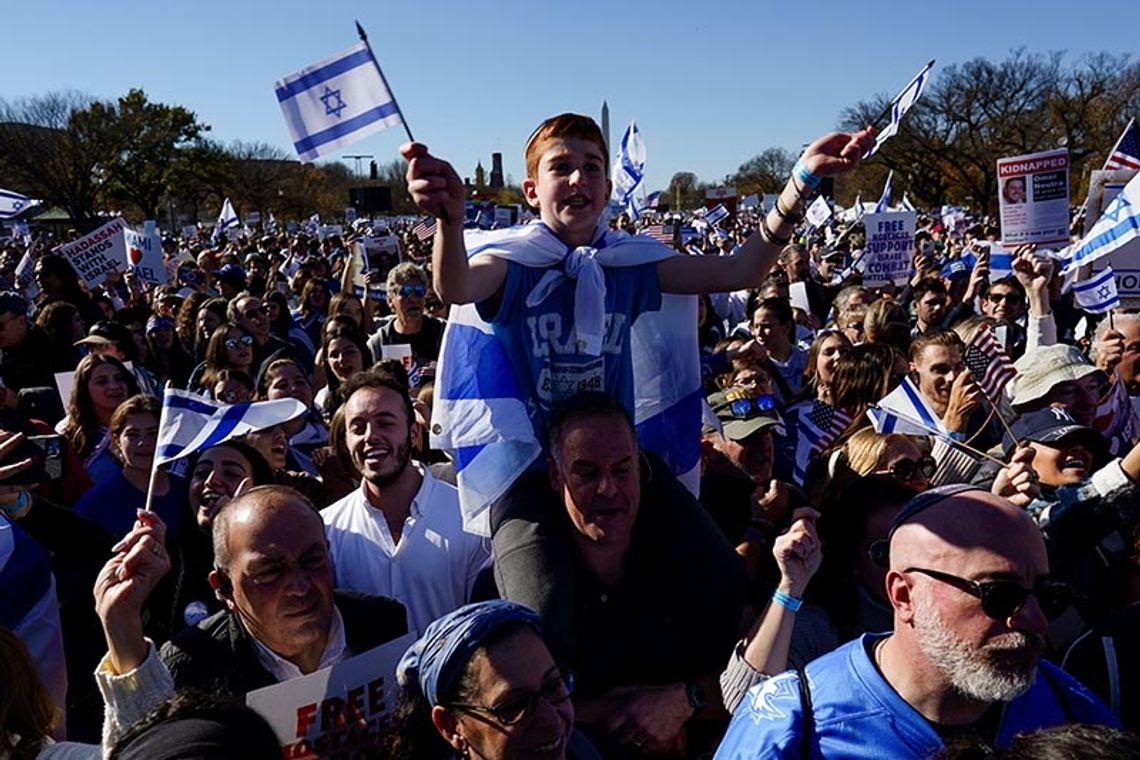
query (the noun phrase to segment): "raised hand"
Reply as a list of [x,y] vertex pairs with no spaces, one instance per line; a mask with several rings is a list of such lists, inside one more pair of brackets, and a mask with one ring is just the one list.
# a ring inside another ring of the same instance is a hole
[[461,223],[465,215],[465,191],[459,175],[447,161],[431,156],[426,145],[414,142],[404,144],[400,149],[401,154],[408,162],[406,177],[409,192],[417,206],[430,215]]
[[821,176],[832,176],[849,171],[856,166],[864,153],[871,148],[874,142],[874,130],[868,127],[856,133],[833,132],[819,138],[808,146],[801,158],[805,166],[814,173]]

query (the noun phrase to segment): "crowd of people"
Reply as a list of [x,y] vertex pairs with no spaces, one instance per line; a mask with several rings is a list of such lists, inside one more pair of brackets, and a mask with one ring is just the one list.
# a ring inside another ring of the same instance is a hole
[[[432,237],[405,221],[363,223],[347,235],[163,236],[171,283],[154,287],[121,272],[90,288],[41,235],[29,246],[35,287],[21,289],[14,273],[26,247],[7,244],[0,261],[0,463],[0,757],[279,757],[279,740],[243,701],[246,692],[306,675],[409,634],[415,641],[398,664],[401,700],[360,756],[403,758],[884,757],[1035,757],[1041,747],[1079,746],[1083,757],[1135,757],[1140,749],[1140,673],[1135,640],[1140,631],[1140,315],[1118,309],[1107,318],[1077,309],[1050,257],[1028,245],[1015,250],[1010,274],[992,276],[987,253],[1000,232],[984,211],[953,224],[921,211],[908,281],[867,287],[857,266],[865,236],[858,222],[815,231],[803,217],[823,178],[855,169],[874,133],[830,134],[808,145],[770,211],[743,210],[716,226],[686,213],[675,220],[607,218],[609,159],[602,133],[590,118],[565,114],[544,121],[527,142],[524,193],[538,219],[488,236],[466,231],[464,187],[453,167],[416,142],[403,147],[412,199],[438,222]],[[164,387],[182,389],[224,406],[293,398],[305,413],[155,468]],[[915,393],[942,434],[902,434],[876,426],[868,412],[899,389]],[[380,233],[398,238],[402,259],[356,273],[352,247]],[[1017,373],[995,393],[984,373],[1006,355]],[[676,221],[672,246],[639,232],[659,221]],[[978,336],[997,344],[979,364]]]

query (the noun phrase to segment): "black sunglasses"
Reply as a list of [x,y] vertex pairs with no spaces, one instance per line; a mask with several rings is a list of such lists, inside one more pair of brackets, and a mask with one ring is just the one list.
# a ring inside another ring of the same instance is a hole
[[902,571],[906,573],[917,572],[954,587],[981,600],[981,606],[984,613],[994,620],[1004,621],[1020,611],[1031,594],[1037,597],[1042,612],[1049,620],[1053,620],[1065,611],[1073,602],[1075,596],[1071,587],[1062,582],[1045,579],[1038,581],[1032,589],[1027,589],[1015,581],[1004,579],[982,582],[973,581],[934,570],[912,567]]
[[889,469],[890,474],[899,480],[904,482],[914,480],[920,473],[928,480],[933,476],[937,466],[935,459],[930,456],[924,456],[917,460],[904,458],[894,463]]
[[492,706],[458,703],[454,703],[449,706],[454,709],[488,715],[497,723],[503,726],[512,726],[524,720],[533,714],[541,697],[552,705],[566,701],[573,694],[575,680],[572,672],[566,671],[545,683],[538,691],[515,695],[497,705]]

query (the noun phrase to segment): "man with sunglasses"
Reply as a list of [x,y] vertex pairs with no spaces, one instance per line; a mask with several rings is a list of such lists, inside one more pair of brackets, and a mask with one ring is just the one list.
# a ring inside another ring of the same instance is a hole
[[958,485],[933,489],[913,498],[896,517],[886,540],[873,548],[878,560],[890,563],[884,586],[895,616],[891,634],[867,634],[808,664],[804,676],[789,672],[753,687],[737,710],[716,758],[780,756],[799,749],[803,756],[885,758],[934,756],[950,741],[966,736],[997,748],[1006,747],[1015,734],[1070,722],[1115,725],[1116,721],[1095,696],[1059,668],[1041,659],[1049,619],[1063,612],[1072,596],[1067,587],[1051,580],[1044,542],[1032,518],[1007,500],[971,486]]
[[388,274],[386,287],[388,303],[393,313],[369,339],[368,344],[374,356],[381,357],[383,347],[404,344],[411,347],[413,361],[422,369],[428,365],[437,362],[442,342],[445,322],[426,313],[426,298],[429,289],[428,278],[422,267],[410,262],[404,262],[391,269]]

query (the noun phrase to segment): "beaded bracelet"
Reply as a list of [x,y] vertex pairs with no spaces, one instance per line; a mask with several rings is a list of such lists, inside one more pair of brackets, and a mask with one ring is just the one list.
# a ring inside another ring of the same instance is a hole
[[816,174],[806,167],[801,158],[795,164],[792,171],[792,176],[799,179],[803,183],[805,187],[814,190],[818,187],[822,180],[822,177]]
[[0,513],[2,513],[11,520],[17,520],[23,517],[30,509],[32,505],[32,498],[28,491],[22,490],[19,494],[17,501],[6,505],[0,505]]
[[782,197],[777,194],[776,202],[774,207],[778,216],[783,220],[794,225],[801,223],[806,217],[802,214],[795,214],[792,209],[783,207]]
[[778,589],[773,592],[772,601],[794,613],[799,611],[803,604],[803,600],[792,596]]

